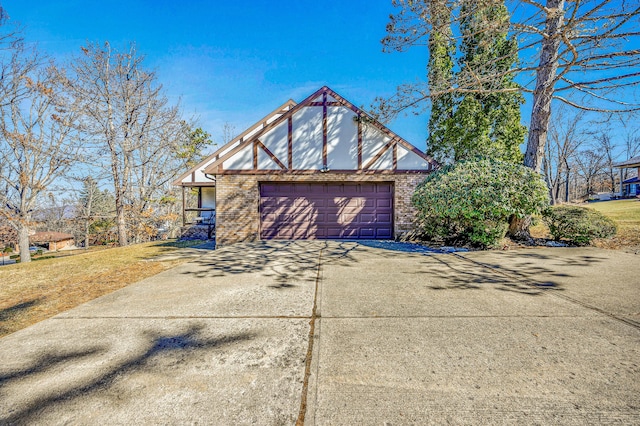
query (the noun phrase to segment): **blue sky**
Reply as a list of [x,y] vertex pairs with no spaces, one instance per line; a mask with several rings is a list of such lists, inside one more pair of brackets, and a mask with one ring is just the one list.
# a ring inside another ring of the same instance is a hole
[[[424,79],[428,53],[426,47],[415,47],[404,53],[383,53],[380,41],[384,36],[389,14],[395,12],[390,0],[296,1],[281,3],[270,1],[173,0],[119,0],[103,1],[81,0],[0,0],[13,21],[24,25],[26,39],[63,63],[79,52],[81,46],[89,42],[110,42],[113,48],[122,49],[135,40],[139,52],[146,55],[146,66],[155,70],[168,95],[176,102],[180,98],[185,114],[198,116],[200,125],[211,134],[216,142],[221,142],[222,126],[228,121],[239,133],[290,98],[299,101],[326,84],[357,105],[368,108],[377,96],[390,97],[399,84]],[[426,148],[428,114],[415,115],[410,113],[388,124],[391,129],[422,150]],[[602,125],[620,142],[626,132],[635,127],[635,121],[625,117]],[[530,95],[524,95],[528,102],[522,108],[523,124],[529,123]]]
[[[299,101],[326,84],[357,105],[368,107],[376,96],[391,96],[398,84],[424,78],[427,56],[426,48],[415,48],[407,53],[384,54],[380,42],[393,7],[390,0],[309,1],[305,0],[281,3],[269,1],[157,1],[135,0],[124,1],[50,0],[2,0],[0,4],[6,9],[12,20],[24,26],[26,39],[61,62],[67,60],[87,42],[110,42],[114,48],[123,48],[135,40],[139,52],[146,55],[146,66],[155,70],[168,95],[176,101],[180,97],[185,113],[199,115],[202,127],[220,141],[223,122],[230,122],[239,133],[290,98]],[[427,115],[400,117],[388,126],[421,149],[425,149]]]

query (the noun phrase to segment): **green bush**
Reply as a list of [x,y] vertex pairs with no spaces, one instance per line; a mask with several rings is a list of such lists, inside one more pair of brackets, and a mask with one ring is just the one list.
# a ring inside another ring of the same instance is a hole
[[563,239],[577,245],[589,245],[594,238],[607,238],[613,236],[617,232],[616,224],[609,218],[605,216],[600,212],[586,207],[570,206],[552,206],[543,213],[543,220],[548,227],[553,238],[557,241]]
[[548,190],[540,175],[525,166],[489,159],[481,159],[473,161],[466,161],[447,166],[429,175],[417,188],[411,200],[417,209],[417,222],[423,233],[428,239],[444,242],[448,244],[468,244],[482,248],[494,246],[505,236],[510,216],[523,217],[539,213],[548,206]]

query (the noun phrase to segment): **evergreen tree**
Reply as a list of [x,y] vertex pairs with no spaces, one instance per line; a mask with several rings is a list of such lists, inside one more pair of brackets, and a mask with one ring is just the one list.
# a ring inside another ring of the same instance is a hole
[[[482,156],[510,162],[521,162],[523,158],[518,146],[525,141],[526,127],[520,123],[520,106],[524,101],[509,70],[517,64],[517,42],[508,37],[509,15],[503,1],[491,1],[487,3],[479,4],[473,1],[463,1],[460,11],[461,16],[460,23],[461,40],[459,61],[458,82],[478,80],[484,82],[475,90],[460,94],[453,98],[454,110],[450,118],[446,118],[446,126],[438,130],[435,138],[430,136],[429,143],[429,151],[436,157],[445,162],[457,161]],[[491,80],[486,80],[477,76],[496,75],[501,77]],[[441,114],[441,106],[432,110],[432,115]]]
[[453,76],[453,56],[455,52],[455,45],[453,40],[450,22],[450,12],[445,4],[435,1],[429,4],[429,9],[433,23],[433,31],[429,34],[428,45],[429,51],[428,76],[429,92],[438,94],[432,97],[431,112],[428,127],[429,134],[427,144],[432,154],[439,153],[441,157],[449,157],[453,155],[452,147],[448,143],[447,129],[451,126],[454,104],[453,94],[447,91]]
[[114,223],[113,219],[114,213],[115,203],[113,195],[106,189],[101,191],[98,186],[96,180],[91,177],[88,177],[83,180],[83,189],[80,191],[79,204],[84,221],[84,247],[89,248],[90,235],[112,227]]

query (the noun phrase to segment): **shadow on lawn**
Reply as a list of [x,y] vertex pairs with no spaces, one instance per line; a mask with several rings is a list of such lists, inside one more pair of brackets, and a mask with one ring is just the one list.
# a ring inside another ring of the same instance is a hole
[[[12,371],[0,371],[0,395],[10,390],[6,387],[25,381],[32,383],[40,375],[44,375],[41,383],[54,383],[45,389],[36,387],[35,392],[21,393],[23,399],[10,408],[5,406],[3,415],[0,419],[0,424],[30,423],[37,419],[42,412],[74,399],[87,397],[99,393],[109,397],[109,393],[117,392],[119,400],[124,397],[120,391],[111,389],[117,380],[137,372],[160,375],[164,374],[152,364],[163,358],[174,364],[186,362],[200,351],[220,347],[238,342],[253,339],[256,335],[249,333],[241,333],[224,336],[214,339],[205,338],[200,334],[204,326],[192,323],[183,333],[164,335],[153,330],[143,333],[146,342],[138,346],[139,350],[130,352],[122,359],[113,361],[114,356],[104,347],[93,347],[82,350],[65,353],[58,353],[49,348],[29,366]],[[74,369],[82,374],[90,373],[89,377],[81,378],[72,382],[63,374]],[[62,375],[61,381],[51,382],[51,376]]]
[[9,320],[23,313],[29,309],[33,307],[42,302],[42,298],[38,298],[26,302],[22,302],[7,308],[0,309],[0,322]]
[[23,316],[28,315],[31,311],[31,309],[37,306],[45,300],[42,298],[38,298],[19,303],[9,307],[0,309],[0,337],[16,331],[11,325],[16,323],[9,324],[10,321],[18,320]]

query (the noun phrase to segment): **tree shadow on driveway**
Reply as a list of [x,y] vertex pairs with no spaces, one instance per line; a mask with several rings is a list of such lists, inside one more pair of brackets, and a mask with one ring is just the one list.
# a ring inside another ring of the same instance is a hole
[[252,273],[260,273],[266,277],[274,278],[277,284],[274,288],[281,289],[293,287],[295,281],[305,274],[310,274],[314,277],[322,255],[322,265],[340,263],[347,266],[356,265],[357,259],[350,253],[357,248],[359,244],[352,242],[324,241],[278,241],[271,240],[251,243],[239,243],[224,247],[215,251],[192,262],[196,267],[183,272],[196,278],[207,278],[219,276]]
[[[137,345],[136,349],[114,360],[114,356],[106,346],[95,346],[80,350],[67,351],[48,348],[29,365],[11,371],[0,367],[0,396],[4,395],[3,400],[11,390],[12,385],[25,386],[30,382],[39,383],[51,383],[51,376],[60,379],[47,389],[37,386],[37,391],[19,396],[24,399],[11,407],[3,407],[0,424],[19,424],[30,423],[37,420],[39,414],[61,403],[107,390],[121,377],[138,371],[153,370],[149,365],[151,361],[178,351],[183,359],[195,356],[197,351],[220,347],[242,341],[253,339],[256,335],[249,333],[232,334],[213,339],[206,338],[201,335],[204,326],[199,324],[191,324],[185,331],[177,334],[167,334],[153,330],[143,331],[143,342]],[[86,377],[71,379],[65,376],[65,370],[78,370],[79,368]]]
[[589,268],[597,271],[597,265],[607,261],[605,257],[593,255],[571,254],[555,251],[563,249],[548,249],[549,253],[532,252],[521,250],[510,252],[498,252],[474,254],[463,254],[462,257],[485,267],[492,271],[494,276],[509,278],[515,283],[531,289],[560,291],[564,290],[560,281],[569,278],[577,278],[574,271]]

